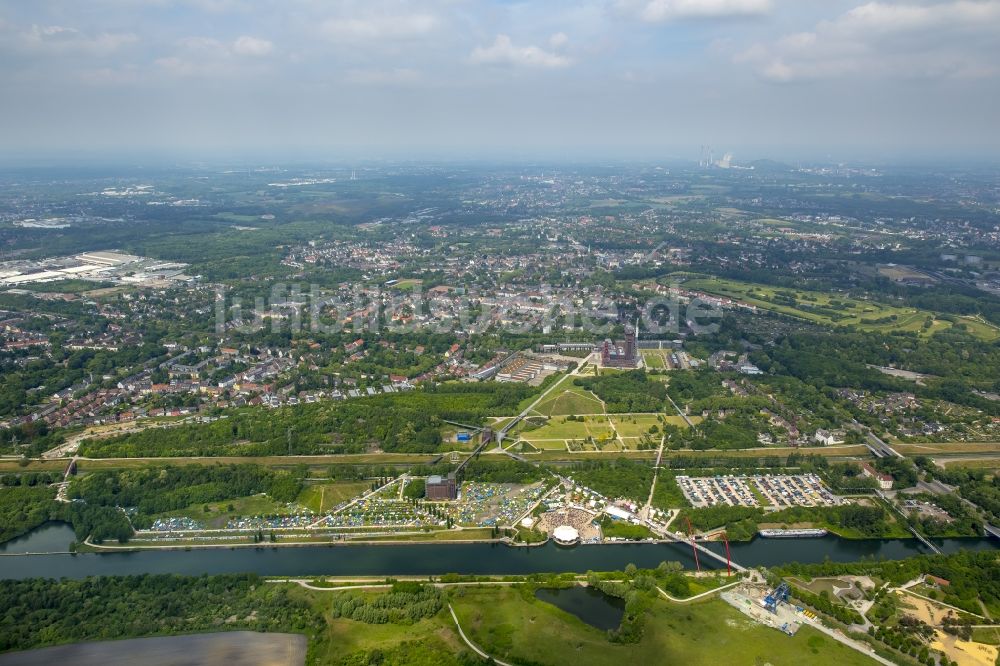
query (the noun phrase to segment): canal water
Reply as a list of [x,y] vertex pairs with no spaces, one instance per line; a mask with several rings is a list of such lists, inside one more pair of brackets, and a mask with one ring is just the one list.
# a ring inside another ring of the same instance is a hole
[[[584,545],[568,549],[549,544],[539,547],[513,547],[501,544],[479,544],[331,545],[296,547],[220,548],[184,550],[35,555],[22,553],[66,551],[75,536],[69,525],[52,523],[0,547],[0,578],[59,577],[81,578],[86,576],[173,573],[190,575],[249,572],[270,576],[311,576],[318,575],[359,576],[469,574],[517,574],[621,570],[630,562],[642,568],[653,568],[662,561],[678,561],[691,570],[695,565],[690,547],[682,544],[630,544]],[[751,542],[731,544],[733,561],[746,566],[770,566],[790,562],[855,561],[864,558],[900,559],[927,552],[915,539],[869,540],[848,540],[829,535],[820,538],[798,539],[756,539]],[[934,543],[946,554],[964,549],[981,550],[1000,548],[1000,540],[983,538],[939,540]],[[726,566],[702,554],[699,559],[702,569]],[[721,554],[721,544],[707,544]]]
[[534,593],[537,599],[554,605],[562,610],[575,616],[587,624],[603,631],[618,629],[625,611],[625,600],[610,596],[592,587],[574,586],[567,588],[540,588]]

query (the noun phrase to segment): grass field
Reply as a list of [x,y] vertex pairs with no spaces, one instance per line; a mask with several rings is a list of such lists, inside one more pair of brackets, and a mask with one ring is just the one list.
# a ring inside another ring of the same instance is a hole
[[[645,434],[649,434],[650,428],[655,426],[659,432],[661,429],[661,424],[656,415],[630,415],[624,416],[614,415],[610,419],[620,436],[624,438],[638,438]],[[656,434],[652,436],[658,439],[660,435]]]
[[[678,427],[687,427],[687,424],[682,416],[678,415],[668,415],[664,417],[666,423]],[[704,419],[701,416],[690,416],[688,417],[692,424],[697,425]]]
[[646,367],[652,369],[662,369],[666,367],[666,365],[662,351],[656,350],[646,350],[641,352]]
[[972,453],[1000,453],[1000,442],[960,442],[950,443],[946,442],[926,443],[897,443],[893,442],[892,446],[901,453],[909,455],[916,455]]
[[337,482],[308,484],[302,491],[297,499],[299,503],[317,513],[322,513],[342,502],[358,495],[370,487],[369,482],[362,481],[358,482]]
[[233,498],[216,502],[203,503],[191,505],[185,508],[159,514],[160,517],[188,517],[193,518],[204,523],[206,528],[213,529],[225,528],[228,519],[260,515],[284,515],[298,512],[302,507],[276,502],[264,494],[260,494],[247,497]]
[[981,469],[994,474],[1000,470],[1000,457],[984,459],[965,459],[959,458],[946,460],[936,459],[937,463],[947,467],[965,467],[975,469]]
[[422,280],[414,278],[400,279],[392,288],[401,291],[407,291],[412,290],[422,284]]
[[[302,464],[309,466],[327,466],[335,464],[367,465],[372,464],[425,464],[437,457],[437,454],[347,454],[284,456],[254,456],[180,457],[130,458],[85,459],[78,460],[78,466],[81,470],[139,468],[149,466],[205,464],[258,464],[270,467],[291,467]],[[67,461],[60,461],[56,464],[64,469]]]
[[30,460],[27,464],[23,466],[19,463],[19,459],[13,458],[9,459],[0,460],[0,471],[7,472],[28,472],[51,471],[64,471],[68,463],[64,460]]
[[533,443],[537,441],[547,440],[584,439],[590,434],[585,421],[569,421],[564,417],[553,417],[542,427],[522,433],[521,437]]
[[[309,663],[335,664],[358,663],[411,664],[415,666],[459,666],[458,654],[470,652],[461,640],[448,613],[442,612],[431,618],[421,620],[411,625],[389,624],[370,624],[329,616],[328,608],[331,598],[331,592],[305,590],[295,585],[286,586],[289,596],[300,599],[311,606],[325,618],[324,626],[310,638]],[[364,658],[350,659],[354,654],[364,654]]]
[[[917,332],[925,336],[951,327],[952,323],[936,317],[935,313],[914,308],[893,306],[872,301],[853,299],[843,295],[801,290],[792,290],[751,283],[715,278],[698,277],[683,284],[687,288],[736,299],[767,310],[830,326],[844,326],[866,331],[886,332],[899,331]],[[988,341],[1000,338],[1000,329],[975,319],[963,317],[959,320],[965,324],[971,334]],[[782,298],[781,294],[792,294],[791,302]],[[933,322],[929,328],[924,329],[924,322],[929,319]]]
[[755,623],[720,600],[677,606],[664,601],[656,603],[648,617],[640,643],[624,645],[610,643],[605,634],[551,605],[527,596],[515,589],[475,588],[455,596],[452,602],[467,637],[496,658],[516,663],[548,665],[601,666],[613,663],[711,665],[722,663],[787,665],[848,666],[875,663],[867,657],[807,627],[790,637]]
[[545,400],[537,405],[534,411],[546,416],[571,415],[601,413],[605,411],[604,405],[594,394],[579,387],[564,384],[564,385],[547,396]]
[[569,421],[564,417],[558,416],[550,419],[546,425],[522,434],[522,438],[532,443],[536,441],[558,439],[564,440],[571,439],[586,439],[589,435],[595,438],[606,437],[612,434],[610,422],[606,416],[585,416],[583,421]]

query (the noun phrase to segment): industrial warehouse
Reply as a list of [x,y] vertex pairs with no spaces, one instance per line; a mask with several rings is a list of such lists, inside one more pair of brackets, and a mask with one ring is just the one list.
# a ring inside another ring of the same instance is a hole
[[191,282],[192,278],[182,272],[188,264],[164,261],[112,251],[92,251],[71,256],[31,261],[11,261],[0,263],[0,286],[15,287],[23,285],[45,283],[56,283],[67,280],[82,280],[94,282],[96,287],[106,283],[125,285],[163,287],[175,283]]

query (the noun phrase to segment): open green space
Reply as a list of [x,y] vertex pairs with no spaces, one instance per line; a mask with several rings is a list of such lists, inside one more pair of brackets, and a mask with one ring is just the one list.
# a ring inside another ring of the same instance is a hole
[[656,350],[650,350],[648,351],[642,351],[643,360],[646,366],[651,369],[662,369],[666,367],[662,351]]
[[212,502],[192,504],[186,507],[154,515],[159,518],[186,517],[194,518],[205,525],[209,529],[217,529],[225,527],[227,522],[231,519],[253,516],[286,515],[301,512],[303,507],[293,504],[277,502],[263,494],[244,497],[239,497]]
[[535,445],[546,440],[583,440],[591,436],[597,439],[601,437],[607,437],[612,434],[609,419],[604,416],[594,416],[578,417],[583,420],[570,420],[566,417],[558,416],[552,418],[542,427],[523,433],[521,437]]
[[516,589],[472,588],[455,593],[452,604],[467,636],[495,658],[512,662],[555,666],[572,662],[578,666],[603,665],[611,663],[712,665],[723,663],[788,665],[847,666],[873,663],[869,658],[807,627],[791,637],[757,624],[720,600],[677,606],[665,601],[654,604],[649,612],[641,641],[634,644],[617,644],[609,642],[605,633],[587,625],[572,615]]
[[574,386],[568,386],[564,389],[558,388],[548,395],[545,400],[537,405],[534,410],[540,414],[548,416],[590,414],[604,412],[604,404],[590,392]]
[[312,483],[306,485],[301,492],[297,500],[298,503],[317,513],[325,512],[342,502],[357,496],[370,488],[370,483],[366,481],[356,482],[334,482]]
[[[900,307],[872,301],[855,299],[841,294],[789,289],[711,277],[698,277],[683,283],[686,288],[736,299],[767,310],[830,326],[844,326],[866,331],[887,333],[895,331],[916,332],[926,336],[951,327],[953,323],[930,311],[907,307]],[[995,326],[960,316],[957,321],[964,324],[970,333],[989,342],[1000,337],[1000,331]]]
[[[638,438],[648,434],[659,440],[659,433],[662,429],[662,424],[659,420],[658,415],[652,414],[648,415],[639,414],[635,415],[617,415],[609,417],[619,435],[624,438]],[[652,428],[657,429],[651,433]]]

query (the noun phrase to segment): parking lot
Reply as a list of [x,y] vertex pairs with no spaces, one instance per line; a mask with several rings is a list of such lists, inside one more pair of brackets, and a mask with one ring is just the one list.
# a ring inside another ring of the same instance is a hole
[[678,476],[676,480],[685,496],[692,505],[697,508],[721,505],[755,507],[760,505],[744,477],[729,476],[721,477],[696,477]]
[[834,506],[840,503],[839,499],[830,492],[815,473],[802,475],[770,475],[753,477],[753,481],[758,491],[763,495],[770,505],[777,506],[781,508],[793,506]]
[[839,499],[828,490],[814,473],[797,475],[783,475],[696,477],[678,476],[676,480],[686,498],[696,508],[723,505],[753,507],[834,506],[840,503]]

